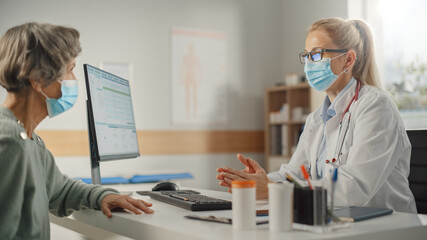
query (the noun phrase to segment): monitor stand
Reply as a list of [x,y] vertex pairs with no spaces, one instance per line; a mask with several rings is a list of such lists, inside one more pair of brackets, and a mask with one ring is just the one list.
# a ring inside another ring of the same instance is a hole
[[89,139],[89,147],[91,162],[91,172],[92,184],[97,185],[101,185],[100,168],[100,164],[96,156],[97,156],[96,146],[94,145],[95,143],[94,123],[90,116],[94,116],[88,111],[91,111],[91,107],[89,106],[89,102],[90,101],[86,100],[87,106],[88,129],[89,135],[88,133]]
[[91,154],[91,172],[92,184],[97,185],[101,185],[100,168],[100,166],[99,161],[98,161],[94,159],[93,158]]

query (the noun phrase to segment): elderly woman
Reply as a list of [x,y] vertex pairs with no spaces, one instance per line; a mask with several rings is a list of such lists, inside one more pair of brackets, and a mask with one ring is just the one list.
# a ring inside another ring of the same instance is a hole
[[0,40],[0,85],[6,89],[8,93],[4,102],[0,107],[0,205],[2,209],[0,216],[0,235],[2,239],[49,239],[50,235],[48,212],[60,216],[66,216],[77,210],[84,208],[101,209],[104,214],[110,218],[112,208],[124,208],[137,214],[146,213],[153,213],[149,203],[126,196],[117,194],[116,190],[85,184],[79,181],[68,178],[61,173],[55,163],[53,155],[47,150],[43,141],[34,131],[40,122],[48,116],[53,117],[64,112],[73,106],[77,98],[77,81],[73,73],[75,59],[81,50],[79,42],[79,32],[75,29],[48,24],[29,23],[10,28]]

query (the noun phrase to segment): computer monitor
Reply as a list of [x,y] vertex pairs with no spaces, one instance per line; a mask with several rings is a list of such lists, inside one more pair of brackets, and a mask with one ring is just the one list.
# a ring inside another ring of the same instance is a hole
[[125,79],[90,65],[84,63],[84,69],[87,94],[87,112],[90,154],[92,170],[92,184],[101,184],[100,171],[99,162],[105,161],[134,158],[140,156],[133,110],[129,81]]

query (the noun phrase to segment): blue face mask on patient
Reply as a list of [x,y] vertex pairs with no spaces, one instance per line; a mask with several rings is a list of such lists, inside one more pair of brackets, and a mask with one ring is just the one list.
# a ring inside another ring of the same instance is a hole
[[322,60],[315,62],[311,61],[307,61],[305,64],[304,69],[309,85],[313,88],[318,91],[324,91],[328,89],[338,78],[342,73],[347,72],[347,69],[346,69],[338,75],[334,74],[331,68],[331,60],[332,60],[343,55],[342,54],[333,58],[323,58]]
[[78,95],[78,81],[76,80],[62,80],[64,81],[59,81],[61,84],[61,88],[62,96],[58,99],[53,99],[48,97],[42,92],[41,92],[46,98],[46,103],[49,117],[51,118],[60,114],[68,110],[73,107],[77,99]]

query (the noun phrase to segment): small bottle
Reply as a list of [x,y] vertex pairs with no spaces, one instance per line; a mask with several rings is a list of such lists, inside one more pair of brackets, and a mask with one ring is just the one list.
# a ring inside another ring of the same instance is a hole
[[234,180],[231,185],[232,189],[232,221],[233,229],[242,230],[248,230],[255,229],[256,223],[256,181],[252,180]]
[[269,227],[270,231],[277,232],[291,231],[293,222],[293,201],[294,183],[285,182],[281,183],[268,183],[269,199]]

